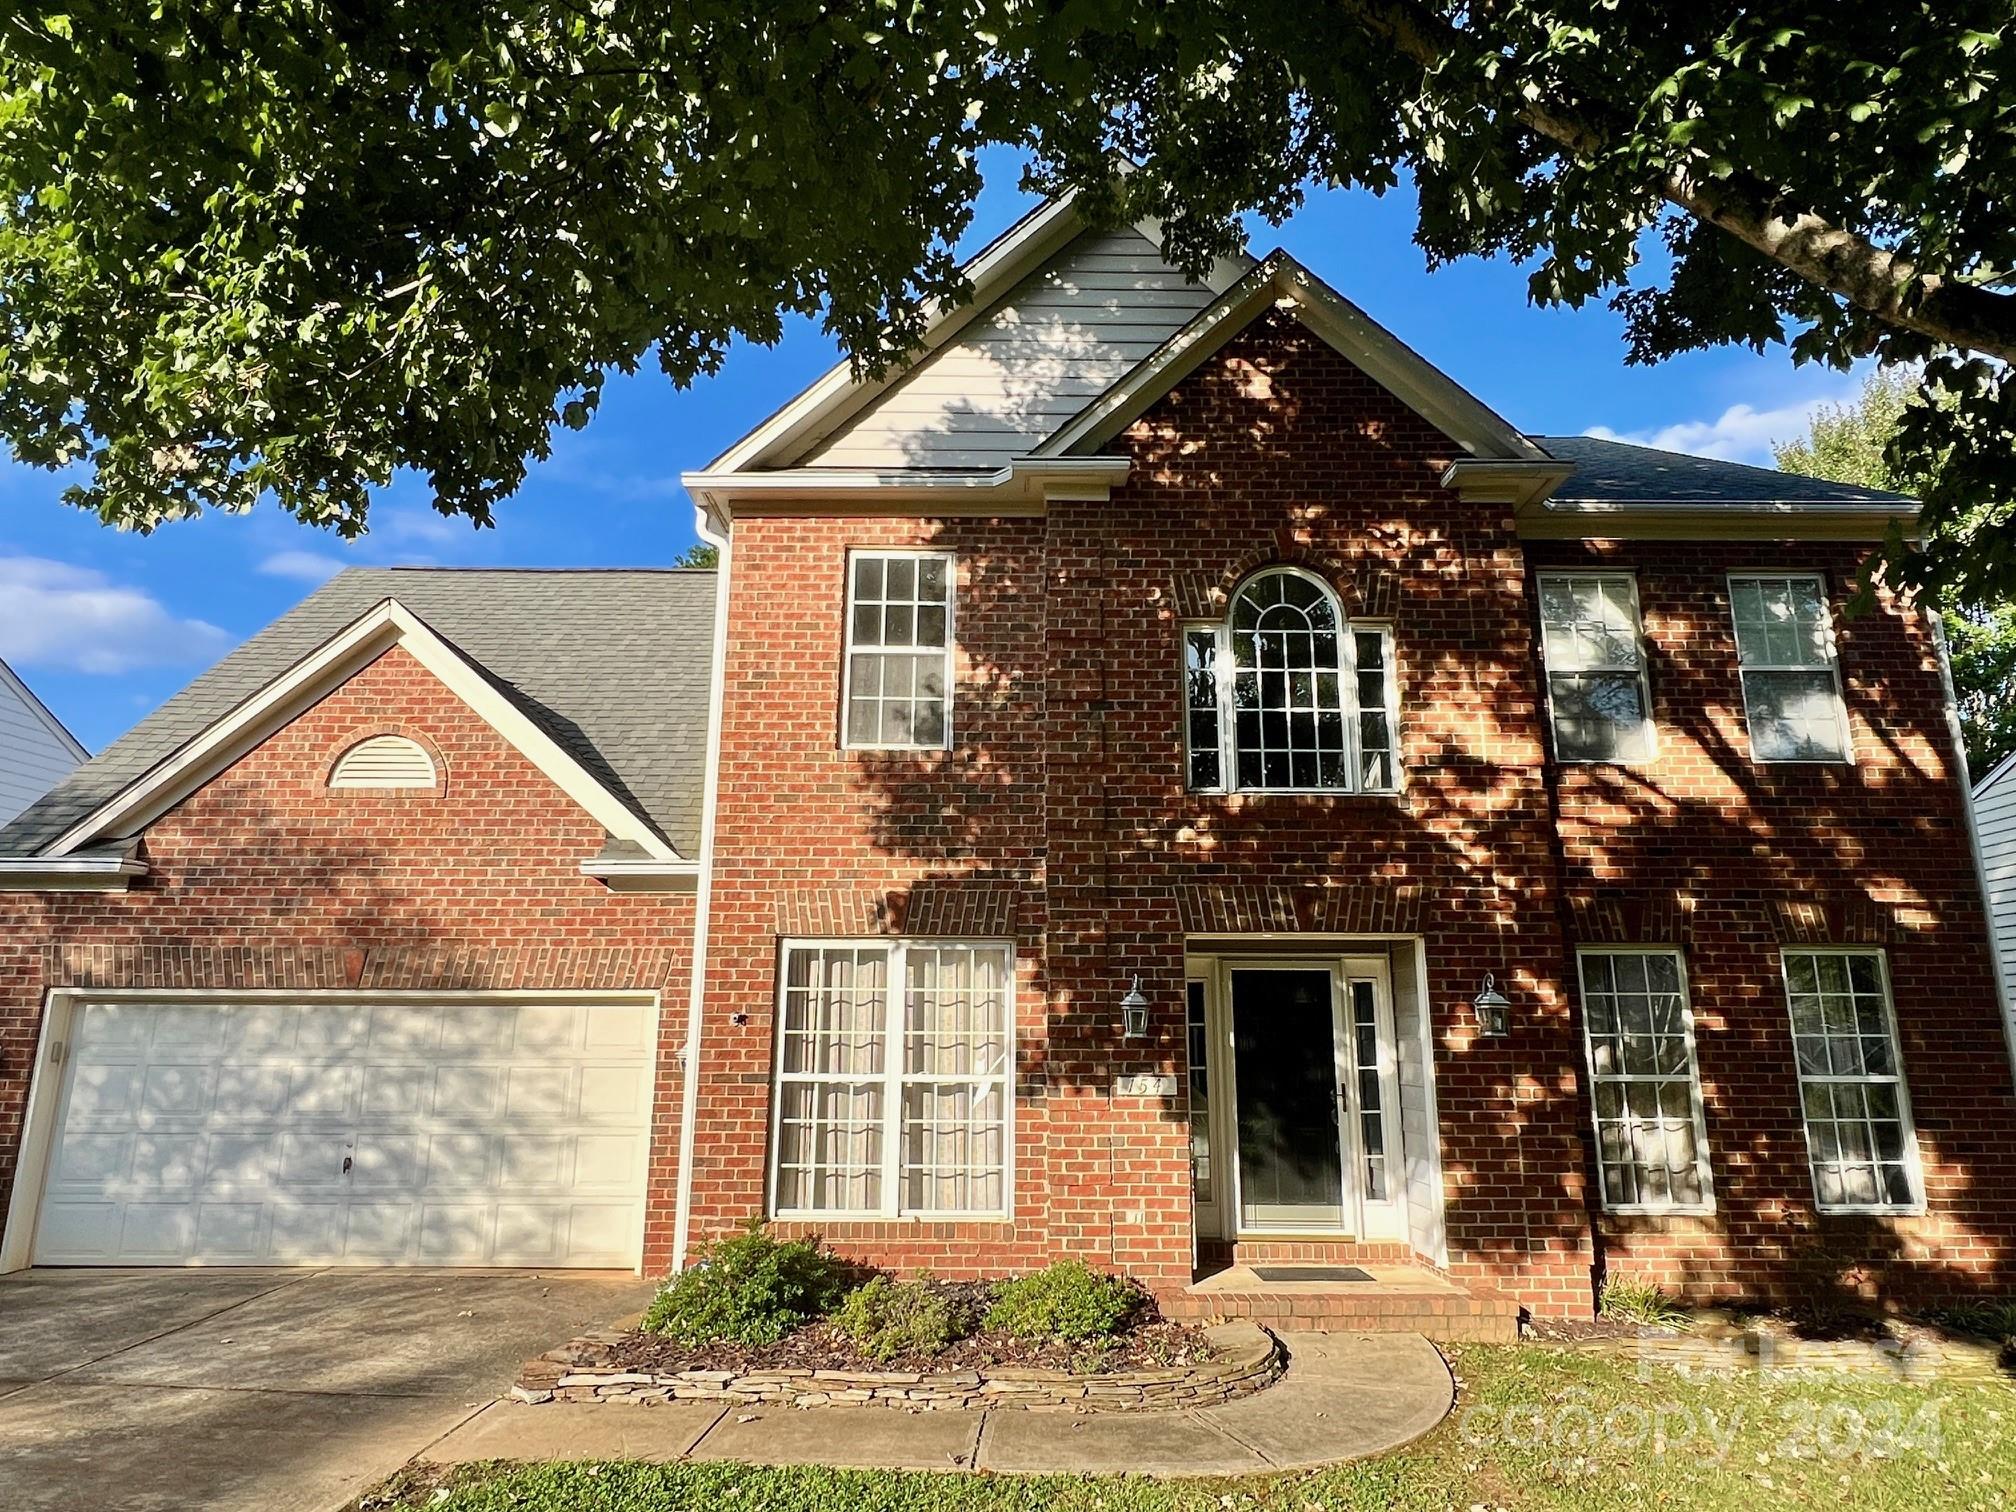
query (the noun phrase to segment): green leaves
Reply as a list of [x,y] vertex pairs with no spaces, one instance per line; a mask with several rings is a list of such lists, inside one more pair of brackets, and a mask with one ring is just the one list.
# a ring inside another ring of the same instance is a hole
[[[1387,0],[1258,7],[1221,0],[776,0],[390,1],[276,0],[258,6],[83,0],[8,27],[0,54],[0,431],[21,461],[82,466],[72,501],[134,529],[263,500],[346,534],[365,529],[372,491],[403,468],[423,473],[442,509],[486,522],[561,427],[589,423],[603,374],[654,359],[675,384],[715,372],[735,341],[774,342],[790,314],[816,318],[864,371],[877,372],[919,337],[926,302],[964,293],[950,250],[969,220],[983,148],[1033,149],[1032,188],[1079,191],[1088,214],[1158,219],[1170,254],[1198,273],[1242,241],[1241,215],[1285,218],[1311,182],[1415,190],[1426,258],[1503,255],[1527,265],[1537,301],[1616,303],[1635,362],[1717,344],[1788,342],[1799,361],[1920,364],[1944,399],[1901,425],[1899,442],[1938,460],[1931,507],[1956,521],[1986,498],[2016,498],[2016,404],[1989,358],[2016,354],[2015,86],[2004,78],[2011,0],[1814,8],[1808,0],[1722,6],[1605,0]],[[1898,582],[2016,584],[2016,555],[1974,531],[1945,558],[1896,547]],[[1139,165],[1115,183],[1116,153]]]

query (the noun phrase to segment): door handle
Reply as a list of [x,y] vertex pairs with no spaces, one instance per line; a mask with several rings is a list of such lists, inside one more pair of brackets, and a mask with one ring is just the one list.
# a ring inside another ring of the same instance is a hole
[[352,1157],[346,1154],[342,1163],[342,1173],[347,1176],[351,1171],[353,1162]]

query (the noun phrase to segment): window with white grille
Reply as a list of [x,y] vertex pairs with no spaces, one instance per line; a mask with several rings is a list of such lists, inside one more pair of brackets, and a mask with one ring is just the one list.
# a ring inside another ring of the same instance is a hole
[[942,749],[950,746],[955,560],[950,553],[911,551],[856,551],[849,554],[842,740],[847,747],[877,749]]
[[791,943],[784,948],[779,1019],[773,1209],[778,1214],[1005,1216],[1009,1210],[1009,1130],[1012,1095],[1013,958],[1009,945],[914,941]]
[[1329,586],[1297,568],[1279,568],[1260,573],[1239,589],[1225,621],[1185,626],[1183,641],[1188,785],[1198,791],[1393,791],[1398,787],[1397,715],[1391,631],[1382,626],[1348,624]]
[[437,784],[437,771],[426,749],[409,738],[387,734],[370,737],[350,747],[336,761],[329,778],[330,788],[357,789],[431,788]]
[[1922,1189],[1907,1092],[1902,1076],[1884,957],[1876,950],[1785,950],[1783,966],[1816,1203],[1823,1212],[1913,1211],[1921,1202]]
[[1646,760],[1653,754],[1653,724],[1640,629],[1640,615],[1635,579],[1628,573],[1549,573],[1540,575],[1539,590],[1551,720],[1557,757],[1563,761],[1632,762]]
[[1591,1076],[1599,1170],[1605,1207],[1613,1211],[1707,1211],[1712,1203],[1706,1132],[1690,1014],[1679,954],[1668,950],[1583,951],[1579,958],[1585,1044]]
[[1752,756],[1762,762],[1846,762],[1852,758],[1830,612],[1823,579],[1808,574],[1737,574],[1728,579]]

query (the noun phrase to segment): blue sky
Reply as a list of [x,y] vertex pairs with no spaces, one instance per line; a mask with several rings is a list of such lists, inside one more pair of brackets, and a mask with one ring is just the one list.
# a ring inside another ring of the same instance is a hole
[[[795,322],[779,347],[738,349],[720,375],[681,393],[652,371],[610,383],[602,410],[586,431],[557,436],[554,452],[485,532],[433,513],[423,483],[402,479],[375,502],[372,533],[355,545],[298,525],[274,509],[171,525],[148,538],[112,531],[59,503],[60,479],[0,461],[0,659],[8,660],[89,748],[98,749],[344,563],[544,566],[665,564],[694,540],[691,507],[677,481],[680,470],[701,465],[828,367],[836,352],[812,322]],[[1528,305],[1524,272],[1504,261],[1467,261],[1429,274],[1410,238],[1413,211],[1407,196],[1319,191],[1289,224],[1252,228],[1256,254],[1280,244],[1515,424],[1532,432],[1602,434],[1769,465],[1769,441],[1800,434],[1812,406],[1848,397],[1855,381],[1842,373],[1794,368],[1784,352],[1719,351],[1676,359],[1651,370],[1625,367],[1620,321],[1604,307],[1545,311]],[[988,163],[988,186],[968,241],[978,247],[1029,207],[1016,187],[1017,162],[1004,153]]]

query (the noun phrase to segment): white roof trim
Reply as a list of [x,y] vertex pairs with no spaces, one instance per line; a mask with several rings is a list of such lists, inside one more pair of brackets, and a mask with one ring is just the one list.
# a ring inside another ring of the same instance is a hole
[[1125,481],[1131,469],[1131,459],[1105,456],[1080,458],[1017,458],[1004,467],[986,470],[794,468],[763,472],[691,471],[680,477],[704,514],[720,522],[732,518],[735,505],[811,498],[829,503],[871,494],[878,504],[903,499],[929,500],[989,510],[1020,502],[1039,505],[1052,496],[1075,497],[1106,490]]
[[324,696],[348,676],[396,644],[403,648],[615,837],[635,842],[648,856],[664,861],[681,861],[675,850],[651,827],[507,699],[468,660],[397,600],[387,598],[217,721],[45,848],[46,857],[64,857],[94,842],[139,831]]
[[1995,785],[2016,765],[2016,751],[2001,760],[1983,777],[1976,782],[1971,791],[1974,796],[1979,797]]
[[25,706],[72,755],[77,762],[82,763],[90,758],[90,753],[68,730],[33,691],[4,661],[0,659],[0,680],[16,693]]
[[691,861],[666,862],[641,858],[598,858],[583,860],[578,867],[582,875],[603,881],[614,892],[652,892],[697,890],[699,877],[699,863]]
[[0,893],[63,891],[126,891],[131,878],[148,874],[148,865],[135,857],[129,847],[109,847],[91,852],[60,857],[0,857]]
[[1277,249],[1033,452],[1037,458],[1086,453],[1104,445],[1270,305],[1278,303],[1430,423],[1479,459],[1548,462],[1548,454],[1284,251]]

